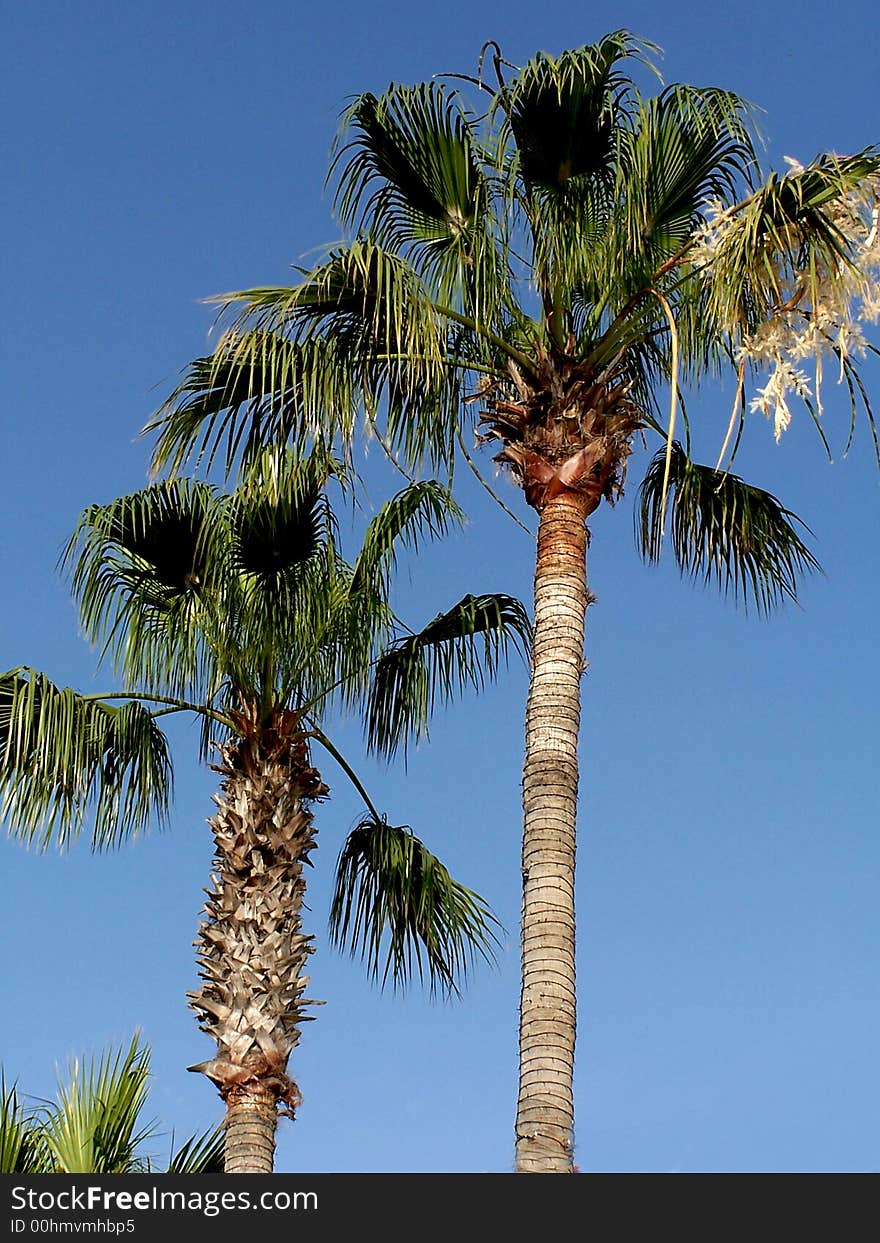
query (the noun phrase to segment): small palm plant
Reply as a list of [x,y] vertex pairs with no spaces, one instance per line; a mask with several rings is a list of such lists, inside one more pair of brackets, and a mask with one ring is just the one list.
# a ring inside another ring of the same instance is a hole
[[496,921],[481,898],[454,880],[408,827],[392,825],[378,812],[354,771],[323,730],[332,708],[365,713],[371,737],[401,740],[424,733],[433,704],[494,675],[507,651],[528,642],[529,624],[520,603],[502,595],[468,595],[416,633],[399,620],[390,603],[392,569],[399,550],[444,532],[459,514],[446,489],[431,480],[407,487],[378,511],[352,564],[342,557],[328,488],[352,482],[346,466],[320,453],[299,460],[268,451],[248,478],[229,494],[207,483],[178,478],[85,511],[64,555],[85,632],[124,679],[122,693],[83,695],[56,686],[42,673],[20,667],[0,677],[0,797],[11,832],[43,847],[72,840],[90,815],[95,847],[109,847],[168,814],[172,766],[160,718],[188,712],[201,721],[201,752],[221,777],[212,824],[215,852],[210,891],[196,943],[202,981],[189,1003],[216,1045],[216,1056],[194,1067],[215,1082],[226,1104],[226,1172],[271,1172],[278,1109],[293,1114],[301,1095],[287,1068],[309,1008],[306,967],[314,939],[302,924],[305,870],[316,843],[312,808],[330,793],[311,756],[316,743],[337,761],[364,799],[365,815],[342,849],[331,918],[331,941],[364,957],[371,975],[401,985],[414,975],[452,992],[474,955],[491,956]]
[[88,1173],[105,1174],[153,1173],[196,1174],[223,1173],[223,1135],[220,1127],[193,1136],[171,1152],[162,1169],[144,1147],[159,1134],[156,1123],[142,1121],[149,1091],[150,1051],[136,1033],[128,1048],[109,1049],[97,1056],[71,1060],[65,1079],[59,1078],[57,1101],[27,1106],[15,1087],[0,1081],[0,1174]]

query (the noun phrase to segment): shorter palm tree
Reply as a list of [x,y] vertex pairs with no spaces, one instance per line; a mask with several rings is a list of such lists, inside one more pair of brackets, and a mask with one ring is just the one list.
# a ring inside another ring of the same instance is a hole
[[446,489],[432,480],[411,485],[383,506],[367,526],[362,547],[351,565],[342,558],[328,487],[351,483],[350,471],[327,455],[298,460],[268,451],[252,474],[231,493],[186,478],[165,482],[85,512],[65,553],[86,636],[112,661],[126,688],[119,693],[83,695],[55,686],[44,674],[22,667],[0,677],[0,810],[14,834],[41,845],[72,840],[90,814],[95,847],[110,846],[167,814],[172,766],[159,717],[186,711],[201,720],[201,756],[213,755],[221,783],[212,820],[215,855],[207,904],[196,942],[202,982],[189,1002],[216,1047],[215,1057],[190,1068],[208,1075],[226,1102],[226,1172],[271,1172],[278,1109],[293,1114],[301,1096],[287,1066],[311,1004],[305,995],[313,936],[302,927],[305,869],[316,844],[312,807],[330,793],[311,757],[315,743],[331,754],[362,795],[366,813],[341,850],[330,928],[332,942],[364,957],[371,975],[399,986],[417,975],[434,987],[453,992],[474,955],[492,956],[496,923],[483,899],[457,882],[409,828],[388,823],[322,726],[331,707],[365,713],[369,740],[385,751],[425,733],[433,704],[493,676],[511,644],[525,646],[529,625],[521,604],[504,595],[468,595],[416,633],[390,607],[391,575],[398,551],[444,532],[460,515]]
[[157,1166],[157,1159],[145,1151],[144,1146],[160,1134],[156,1122],[143,1122],[143,1112],[149,1095],[150,1049],[136,1033],[128,1048],[109,1049],[96,1056],[70,1061],[66,1079],[59,1078],[57,1101],[43,1101],[33,1107],[27,1106],[14,1085],[10,1087],[0,1078],[0,1174],[90,1173],[95,1174],[165,1173],[180,1174],[223,1173],[223,1135],[220,1126],[189,1138],[181,1147],[172,1150],[166,1163]]

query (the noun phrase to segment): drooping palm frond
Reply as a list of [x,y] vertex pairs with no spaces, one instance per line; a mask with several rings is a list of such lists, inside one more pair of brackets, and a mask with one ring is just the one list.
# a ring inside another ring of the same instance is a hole
[[[848,227],[849,202],[866,186],[876,186],[880,171],[880,150],[871,148],[852,156],[823,156],[804,168],[796,167],[782,177],[771,173],[761,187],[741,204],[711,223],[706,246],[707,313],[715,330],[728,333],[737,341],[773,318],[784,305],[801,303],[809,310],[822,300],[820,288],[845,290],[852,273],[853,246]],[[863,208],[870,214],[873,197],[869,194]]]
[[0,814],[11,834],[44,847],[53,842],[64,847],[77,838],[87,818],[92,821],[92,844],[97,848],[110,847],[165,820],[172,787],[172,772],[166,739],[148,710],[135,701],[116,706],[101,699],[77,695],[71,688],[58,688],[42,673],[22,667],[0,675]]
[[336,883],[330,918],[331,943],[364,959],[373,978],[397,987],[427,975],[430,987],[457,994],[468,966],[477,955],[492,960],[498,924],[483,899],[454,880],[444,866],[406,826],[398,827],[368,816],[358,824],[346,840],[338,859]]
[[[371,421],[382,403],[391,446],[404,448],[409,459],[441,464],[448,455],[450,439],[449,412],[456,407],[462,379],[455,365],[449,366],[448,337],[453,307],[447,314],[438,308],[422,278],[405,258],[369,239],[359,239],[337,250],[293,287],[245,290],[215,299],[235,318],[230,349],[243,352],[236,365],[247,362],[253,329],[314,344],[310,361],[323,376],[341,376],[346,408],[360,408]],[[181,428],[176,451],[184,455],[192,429]],[[333,401],[324,414],[324,426],[334,430]],[[340,422],[336,428],[344,440],[353,430]],[[310,385],[317,392],[322,384]]]
[[413,737],[425,736],[436,699],[450,700],[468,686],[480,689],[486,677],[494,677],[501,662],[512,647],[525,653],[531,640],[531,625],[521,602],[504,595],[467,595],[449,610],[436,616],[422,631],[399,640],[384,653],[376,664],[367,712],[367,734],[369,747],[390,758]]
[[153,1124],[141,1124],[140,1117],[148,1094],[149,1052],[136,1034],[127,1050],[107,1051],[96,1057],[72,1060],[65,1080],[60,1081],[57,1102],[46,1107],[41,1124],[41,1131],[56,1172],[111,1174],[136,1172],[143,1166],[137,1155],[138,1146],[156,1130]]
[[40,1138],[39,1126],[35,1123],[32,1112],[27,1109],[19,1095],[15,1084],[7,1086],[4,1073],[0,1072],[0,1174],[36,1174],[48,1172],[46,1149]]
[[331,443],[337,430],[343,442],[350,438],[358,412],[358,391],[350,361],[332,335],[292,341],[279,330],[258,328],[223,334],[213,355],[195,360],[187,369],[182,381],[144,428],[144,434],[155,433],[151,469],[178,472],[191,457],[207,470],[219,458],[228,477],[239,464],[247,470],[267,445],[289,445],[303,453],[315,445]]
[[418,481],[400,491],[389,501],[385,503],[368,525],[359,553],[354,563],[350,587],[352,594],[364,591],[376,592],[387,598],[389,580],[399,550],[404,547],[416,552],[425,539],[435,539],[446,535],[451,524],[461,524],[464,516],[447,487],[435,480]]
[[[804,574],[821,569],[818,562],[802,540],[794,524],[805,525],[768,492],[747,484],[738,476],[696,464],[689,459],[679,443],[674,442],[670,459],[667,511],[670,518],[673,555],[684,575],[716,582],[722,590],[766,613],[786,599],[796,600],[799,581]],[[661,517],[666,469],[666,450],[661,450],[653,459],[640,489],[636,520],[636,536],[642,555],[649,561],[658,561],[662,547]]]

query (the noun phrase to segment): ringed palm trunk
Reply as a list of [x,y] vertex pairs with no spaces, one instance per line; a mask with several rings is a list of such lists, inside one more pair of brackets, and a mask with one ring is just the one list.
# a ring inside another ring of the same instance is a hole
[[573,1077],[576,1019],[574,872],[581,678],[583,670],[584,617],[589,598],[586,583],[586,518],[596,502],[582,492],[566,489],[544,505],[539,521],[534,589],[535,617],[531,679],[527,705],[523,800],[524,804],[522,942],[522,990],[520,1014],[520,1077],[516,1131],[516,1167],[518,1172],[571,1172],[573,1148]]
[[288,1058],[299,1040],[304,1007],[309,1004],[303,996],[309,978],[304,972],[313,937],[303,934],[301,916],[305,886],[303,869],[316,842],[309,802],[328,793],[316,770],[310,767],[305,739],[274,730],[226,744],[221,748],[223,781],[211,825],[215,840],[214,875],[196,941],[202,986],[189,997],[201,1027],[217,1041],[217,1057],[189,1069],[204,1072],[218,1087],[226,1105],[225,1173],[272,1174],[278,1109],[292,1116],[301,1099],[297,1086],[287,1073]]

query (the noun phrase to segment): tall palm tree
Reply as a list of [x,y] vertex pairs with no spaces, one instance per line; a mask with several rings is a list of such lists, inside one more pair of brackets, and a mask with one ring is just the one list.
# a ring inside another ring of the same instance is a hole
[[167,812],[172,770],[159,718],[184,711],[200,719],[203,759],[213,754],[221,782],[211,823],[215,848],[210,891],[196,943],[202,984],[189,998],[201,1026],[216,1042],[216,1056],[194,1067],[215,1082],[226,1104],[226,1172],[271,1172],[278,1109],[293,1114],[301,1095],[287,1068],[309,1008],[306,967],[314,937],[302,927],[305,866],[316,845],[312,806],[330,793],[311,756],[315,743],[330,753],[363,796],[366,814],[341,849],[330,939],[364,957],[371,974],[398,984],[417,974],[440,989],[453,990],[474,954],[491,955],[495,923],[483,900],[457,882],[407,827],[387,823],[323,728],[331,707],[366,712],[371,729],[388,742],[424,732],[433,704],[494,675],[509,646],[527,642],[528,623],[521,605],[504,595],[468,595],[416,633],[404,626],[390,605],[391,573],[397,552],[443,532],[458,512],[446,489],[430,480],[407,487],[377,512],[351,565],[342,558],[328,486],[350,482],[347,468],[327,457],[297,460],[268,451],[248,478],[230,493],[187,479],[166,482],[85,511],[64,555],[86,636],[102,648],[124,681],[122,693],[83,695],[56,687],[44,673],[18,668],[0,678],[0,808],[13,833],[43,846],[72,839],[90,813],[95,846],[111,846]]
[[[98,1056],[72,1059],[65,1079],[59,1078],[58,1100],[28,1107],[14,1085],[7,1088],[4,1079],[0,1084],[0,1174],[84,1173],[117,1174],[158,1172],[155,1158],[144,1151],[144,1145],[159,1134],[156,1123],[142,1121],[149,1090],[150,1050],[136,1033],[128,1048],[107,1049]],[[171,1152],[163,1172],[178,1174],[223,1173],[223,1129],[216,1128],[193,1136]]]
[[[671,552],[685,574],[707,579],[763,610],[795,597],[800,575],[816,567],[796,517],[769,493],[730,473],[748,410],[764,412],[780,437],[798,397],[820,431],[822,361],[831,358],[850,398],[851,434],[858,406],[874,421],[856,363],[865,345],[860,323],[877,316],[879,156],[876,148],[765,173],[756,159],[747,105],[726,89],[674,84],[644,95],[626,70],[642,70],[652,49],[624,30],[589,46],[509,67],[494,44],[485,45],[476,76],[448,75],[473,88],[435,81],[357,96],[348,109],[332,169],[338,213],[351,238],[290,287],[249,289],[220,297],[229,325],[212,356],[196,362],[148,429],[157,434],[155,465],[177,470],[194,452],[232,469],[271,441],[302,445],[315,436],[352,438],[360,423],[404,463],[449,469],[458,456],[478,471],[466,434],[496,446],[496,456],[538,516],[534,582],[535,630],[526,719],[523,862],[521,1068],[516,1137],[519,1171],[571,1169],[575,1024],[574,871],[580,696],[587,587],[587,521],[598,506],[621,497],[629,458],[655,436],[660,443],[641,485],[636,527],[642,555],[655,561],[669,525]],[[734,408],[713,467],[693,461],[683,391],[728,369],[735,384]]]

